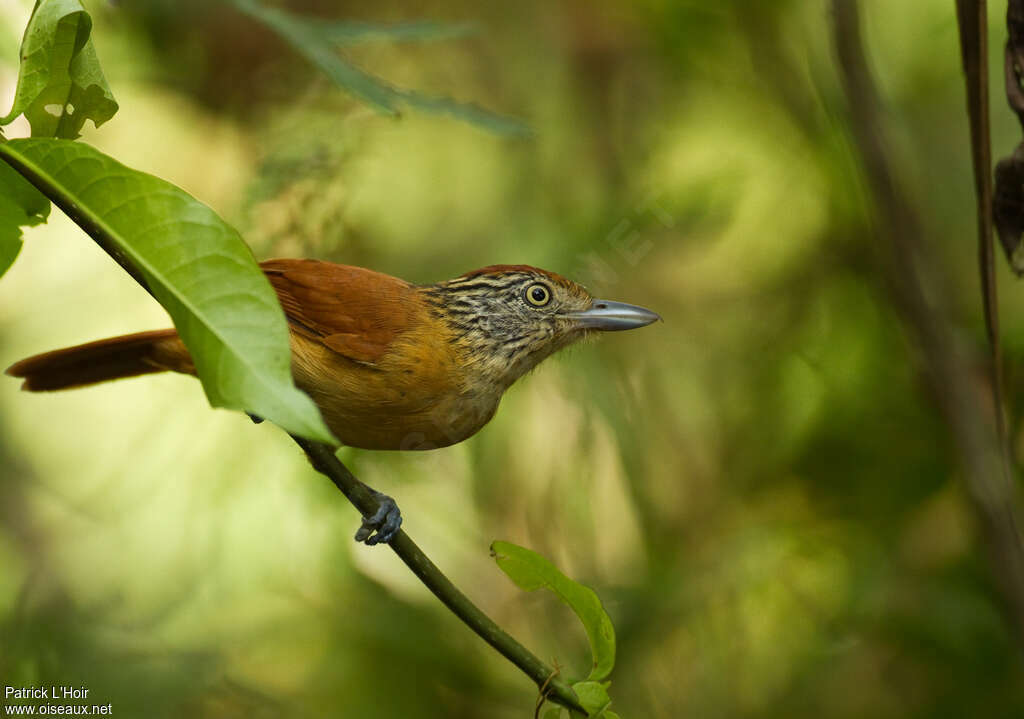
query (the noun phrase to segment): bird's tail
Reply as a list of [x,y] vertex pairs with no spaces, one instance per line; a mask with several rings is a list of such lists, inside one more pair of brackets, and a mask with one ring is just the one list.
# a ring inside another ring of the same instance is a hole
[[167,329],[120,336],[39,354],[19,361],[6,370],[6,374],[23,379],[22,389],[30,391],[51,391],[73,388],[117,379],[167,371],[195,373],[194,366],[175,329]]

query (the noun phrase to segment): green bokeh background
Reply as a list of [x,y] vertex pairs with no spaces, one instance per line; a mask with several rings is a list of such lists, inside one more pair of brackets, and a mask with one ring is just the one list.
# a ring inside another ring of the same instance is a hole
[[[399,499],[410,534],[474,600],[543,658],[581,675],[589,661],[583,631],[551,596],[520,593],[493,565],[486,547],[498,538],[534,548],[598,591],[617,626],[620,650],[611,693],[622,717],[1015,717],[1024,715],[1022,655],[1003,619],[950,439],[920,379],[918,361],[887,295],[829,39],[827,9],[819,2],[574,1],[479,4],[467,1],[297,2],[288,7],[348,19],[473,21],[479,33],[456,41],[357,47],[348,56],[399,85],[473,101],[530,122],[533,140],[499,138],[452,119],[411,113],[392,121],[339,92],[268,32],[219,3],[153,1],[93,5],[94,42],[121,109],[112,122],[83,138],[123,162],[181,185],[239,227],[258,256],[316,256],[432,283],[492,263],[529,263],[569,275],[602,296],[652,307],[666,322],[563,352],[512,387],[494,420],[472,440],[444,450],[406,455],[345,450],[343,457],[363,480]],[[438,604],[389,551],[354,545],[357,515],[279,430],[206,405],[195,380],[169,374],[52,395],[24,395],[12,378],[0,380],[0,684],[81,684],[121,717],[527,717],[533,712],[534,687]],[[864,5],[866,42],[885,97],[891,157],[925,221],[927,247],[951,289],[947,301],[966,335],[981,341],[970,164],[954,2],[872,0]],[[57,211],[48,226],[30,230],[20,259],[0,283],[0,367],[25,355],[109,335],[168,325],[163,311]],[[1024,293],[999,261],[1009,394],[1024,407]],[[27,0],[0,1],[0,110],[13,95],[17,43],[32,6]],[[994,155],[1009,153],[1020,131],[1001,101],[1002,6],[992,3]]]

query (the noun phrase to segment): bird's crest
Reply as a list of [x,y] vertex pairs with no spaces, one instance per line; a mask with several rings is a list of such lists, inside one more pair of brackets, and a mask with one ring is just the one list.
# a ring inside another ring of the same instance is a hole
[[576,288],[578,284],[562,276],[544,269],[532,266],[519,264],[520,265],[493,265],[474,270],[461,275],[457,280],[463,280],[488,275],[497,276],[509,274],[533,274],[543,276],[556,283],[568,288]]

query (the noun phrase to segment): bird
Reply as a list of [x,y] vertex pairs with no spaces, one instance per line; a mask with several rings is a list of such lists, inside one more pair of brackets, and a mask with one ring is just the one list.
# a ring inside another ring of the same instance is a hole
[[[272,259],[259,263],[288,319],[293,382],[313,399],[330,431],[346,446],[375,450],[421,451],[453,445],[475,434],[493,418],[503,394],[514,382],[555,352],[599,332],[640,328],[661,319],[657,313],[635,305],[593,298],[583,286],[555,273],[527,265],[491,265],[448,280],[422,286],[369,269],[313,259]],[[7,367],[6,374],[23,379],[22,389],[33,392],[63,390],[124,378],[167,371],[196,375],[195,365],[175,329],[162,329],[109,338],[31,356]],[[391,498],[373,489],[381,508],[371,517],[366,517],[355,539],[371,544],[391,541],[401,523],[401,514]]]

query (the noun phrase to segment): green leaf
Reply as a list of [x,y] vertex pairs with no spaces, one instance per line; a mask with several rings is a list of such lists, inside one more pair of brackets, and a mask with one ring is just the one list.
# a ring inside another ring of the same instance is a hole
[[491,544],[491,552],[500,568],[522,589],[529,591],[545,588],[550,590],[572,609],[584,626],[591,647],[593,666],[587,679],[597,681],[605,679],[613,669],[616,649],[614,628],[597,595],[593,590],[568,578],[548,560],[535,552],[508,542],[496,541]]
[[276,8],[265,7],[249,0],[235,0],[235,4],[240,10],[265,24],[276,32],[311,62],[316,65],[336,83],[369,104],[390,115],[397,116],[396,99],[392,90],[362,71],[337,56],[322,36],[316,24]]
[[[342,88],[386,114],[397,117],[402,107],[406,106],[432,113],[446,114],[497,134],[529,137],[531,129],[520,121],[493,113],[471,103],[463,103],[450,98],[430,96],[414,91],[395,87],[355,66],[337,54],[333,46],[339,44],[351,44],[359,40],[360,32],[350,25],[346,32],[344,23],[325,23],[322,19],[302,17],[276,8],[263,6],[251,0],[233,0],[237,8],[271,28]],[[371,26],[364,26],[363,38],[369,37],[371,33],[364,31]],[[418,31],[422,37],[428,35],[422,26]],[[402,34],[396,30],[391,35],[397,38]],[[408,24],[404,31],[408,36],[410,32]],[[376,34],[380,35],[380,26],[376,26]]]
[[427,95],[417,91],[394,88],[394,94],[412,107],[421,111],[436,114],[446,114],[500,135],[527,137],[532,135],[532,130],[524,123],[516,119],[495,114],[473,103],[460,102],[450,98]]
[[571,685],[581,704],[587,711],[588,717],[607,716],[606,710],[611,702],[605,685],[596,681],[584,681]]
[[391,24],[372,23],[352,21],[320,23],[318,29],[321,36],[337,46],[345,46],[374,41],[436,41],[462,37],[476,32],[476,26],[471,23],[448,24],[429,21],[416,21]]
[[6,125],[24,112],[30,124],[33,137],[60,137],[73,139],[78,136],[86,120],[91,119],[97,127],[111,118],[118,108],[104,76],[90,38],[92,21],[78,0],[39,0],[30,19],[22,42],[20,71],[14,103],[8,115],[0,119],[0,125]]
[[[12,266],[21,250],[23,243],[18,232],[13,238],[0,231],[0,278]],[[0,204],[0,221],[3,221],[3,216],[4,208]]]
[[0,277],[8,270],[15,260],[22,246],[21,226],[34,226],[45,222],[50,212],[50,203],[41,193],[19,174],[6,164],[0,162]]
[[0,158],[26,177],[153,294],[170,314],[191,355],[211,405],[246,410],[274,422],[288,431],[315,440],[335,442],[310,398],[293,386],[291,375],[289,339],[285,316],[271,287],[237,232],[206,206],[173,185],[150,175],[132,170],[83,143],[56,139],[19,139],[0,144]]

